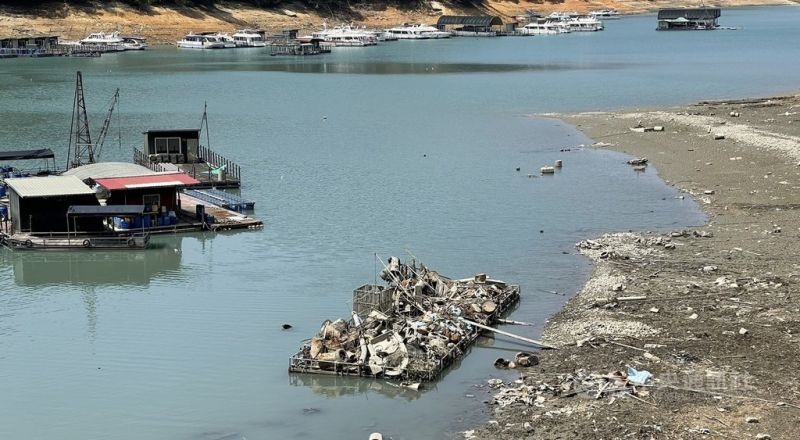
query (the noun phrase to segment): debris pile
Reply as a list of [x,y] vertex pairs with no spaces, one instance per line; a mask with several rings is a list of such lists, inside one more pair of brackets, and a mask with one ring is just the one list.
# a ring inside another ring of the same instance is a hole
[[477,339],[482,330],[477,324],[485,326],[495,324],[503,313],[519,300],[519,286],[488,278],[484,273],[468,279],[452,280],[414,262],[410,265],[403,264],[397,257],[390,257],[381,277],[389,286],[366,285],[354,290],[352,319],[348,321],[340,319],[323,323],[318,333],[289,360],[289,372],[381,377],[403,380],[426,381],[432,380],[455,360],[464,354],[464,350]]
[[487,382],[489,387],[498,390],[491,402],[501,408],[517,404],[532,406],[543,407],[548,397],[570,397],[578,395],[588,398],[594,399],[621,394],[635,396],[645,396],[649,393],[644,388],[654,380],[650,372],[643,370],[638,371],[629,366],[625,372],[615,371],[608,374],[591,374],[582,369],[570,374],[558,375],[558,384],[550,384],[543,382],[528,384],[525,379],[517,379],[513,385],[508,385],[497,379],[491,379]]

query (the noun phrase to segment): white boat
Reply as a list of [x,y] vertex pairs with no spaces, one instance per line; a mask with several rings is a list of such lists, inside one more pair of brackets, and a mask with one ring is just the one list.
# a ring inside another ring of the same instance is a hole
[[385,30],[379,30],[365,29],[365,32],[371,33],[379,42],[390,41],[397,41],[398,37],[392,34]]
[[112,46],[119,45],[124,41],[116,31],[108,34],[102,32],[92,33],[87,37],[79,41],[84,45],[101,45]]
[[320,40],[330,46],[345,47],[359,47],[377,45],[378,39],[373,33],[347,25],[343,25],[328,29],[324,24],[324,29],[313,33],[310,38]]
[[148,44],[146,43],[146,39],[139,37],[122,37],[122,41],[120,44],[124,50],[144,50],[148,48]]
[[570,31],[575,32],[587,32],[600,31],[604,30],[603,22],[593,17],[585,16],[580,16],[561,21],[568,26]]
[[545,20],[538,20],[535,22],[531,22],[516,30],[521,35],[553,35],[567,33],[571,32],[568,25],[562,22]]
[[604,10],[591,11],[588,15],[599,20],[616,20],[621,18],[620,14],[615,10],[608,9]]
[[234,43],[236,47],[265,47],[266,43],[263,38],[261,34],[249,29],[243,29],[235,32],[232,36]]
[[225,43],[216,36],[214,35],[188,34],[181,40],[177,42],[177,46],[181,48],[198,49],[221,49],[226,48]]
[[546,18],[550,20],[555,20],[562,21],[566,20],[580,16],[580,14],[576,12],[572,11],[568,12],[563,12],[557,11],[548,15]]
[[224,44],[224,48],[233,48],[237,47],[237,45],[233,37],[232,37],[226,33],[213,33],[209,32],[203,34],[215,36]]
[[449,38],[453,35],[449,32],[440,30],[435,27],[427,25],[415,24],[409,25],[407,24],[402,26],[398,26],[387,30],[388,33],[400,39],[436,39]]

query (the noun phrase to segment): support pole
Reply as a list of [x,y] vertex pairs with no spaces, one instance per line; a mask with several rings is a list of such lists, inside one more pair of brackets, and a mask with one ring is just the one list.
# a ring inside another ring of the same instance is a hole
[[540,347],[546,349],[556,349],[556,347],[537,340],[531,339],[500,330],[492,327],[486,326],[470,320],[466,319],[460,316],[458,319],[468,324],[470,324],[482,329],[503,335],[529,343]]

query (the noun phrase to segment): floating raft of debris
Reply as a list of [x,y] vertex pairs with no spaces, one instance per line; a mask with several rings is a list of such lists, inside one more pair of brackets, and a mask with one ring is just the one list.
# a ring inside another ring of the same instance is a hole
[[392,257],[380,276],[389,286],[365,285],[353,291],[353,311],[351,320],[325,321],[320,330],[303,348],[289,359],[289,372],[352,376],[379,377],[407,381],[431,381],[464,353],[483,331],[471,322],[493,326],[520,298],[520,288],[479,274],[470,279],[452,280],[413,262],[409,265],[402,264],[396,257]]

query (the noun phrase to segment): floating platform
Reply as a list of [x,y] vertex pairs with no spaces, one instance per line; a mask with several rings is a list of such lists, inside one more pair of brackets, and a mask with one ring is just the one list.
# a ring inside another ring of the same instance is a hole
[[364,285],[353,292],[353,318],[349,320],[326,321],[318,333],[294,355],[289,358],[289,371],[295,373],[382,378],[404,381],[432,381],[457,360],[461,358],[483,332],[481,328],[469,322],[492,326],[520,300],[520,287],[489,279],[483,273],[466,280],[450,280],[422,266],[401,264],[394,256],[380,277],[391,280],[389,287]]
[[48,234],[37,234],[17,233],[10,235],[0,231],[0,244],[14,250],[88,250],[92,249],[113,250],[143,250],[149,246],[150,234],[137,234],[128,236],[100,235]]
[[190,195],[190,196],[222,207],[228,209],[241,212],[247,210],[253,210],[255,202],[243,198],[214,188],[210,189],[190,189],[184,190],[184,194]]

